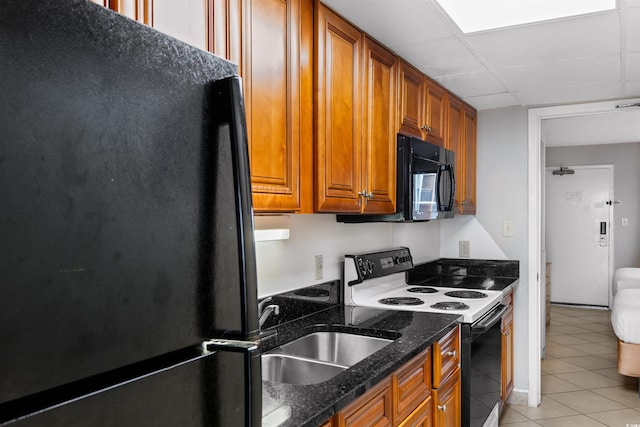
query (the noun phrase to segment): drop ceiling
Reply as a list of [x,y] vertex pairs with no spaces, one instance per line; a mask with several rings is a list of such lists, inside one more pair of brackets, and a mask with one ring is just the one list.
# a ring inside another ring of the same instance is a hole
[[479,110],[516,106],[545,106],[640,97],[640,0],[618,0],[615,10],[555,20],[466,34],[459,29],[434,0],[321,0],[327,5],[451,91]]

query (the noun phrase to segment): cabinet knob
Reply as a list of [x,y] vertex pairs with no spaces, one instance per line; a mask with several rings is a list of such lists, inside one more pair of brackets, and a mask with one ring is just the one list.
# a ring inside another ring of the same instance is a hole
[[457,354],[456,350],[452,350],[454,351],[450,351],[445,354],[450,357],[455,358]]
[[421,129],[426,132],[428,133],[432,131],[432,128],[429,126],[425,124],[426,125],[423,125]]
[[447,407],[445,406],[447,405],[437,405],[438,410],[440,410],[444,412],[446,412]]

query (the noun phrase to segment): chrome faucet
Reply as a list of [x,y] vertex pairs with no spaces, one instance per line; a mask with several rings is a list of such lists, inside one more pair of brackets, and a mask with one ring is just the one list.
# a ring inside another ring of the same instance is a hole
[[272,301],[272,297],[268,297],[261,301],[258,306],[259,320],[259,327],[261,328],[269,316],[273,313],[279,316],[280,308],[278,305],[272,304],[265,306],[268,303]]

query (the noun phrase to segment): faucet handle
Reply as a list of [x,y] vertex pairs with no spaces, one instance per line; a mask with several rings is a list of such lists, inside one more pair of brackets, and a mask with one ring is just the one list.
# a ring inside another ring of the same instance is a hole
[[258,313],[259,315],[263,312],[264,308],[265,305],[272,301],[272,297],[267,297],[258,303]]

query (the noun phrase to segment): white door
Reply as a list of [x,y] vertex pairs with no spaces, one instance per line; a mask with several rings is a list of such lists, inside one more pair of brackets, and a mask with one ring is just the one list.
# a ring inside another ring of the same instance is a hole
[[546,168],[545,181],[545,236],[547,261],[551,262],[551,302],[609,307],[611,230],[609,218],[611,206],[606,203],[613,198],[613,166],[577,166],[568,168],[575,174],[553,175],[553,171],[560,168]]

